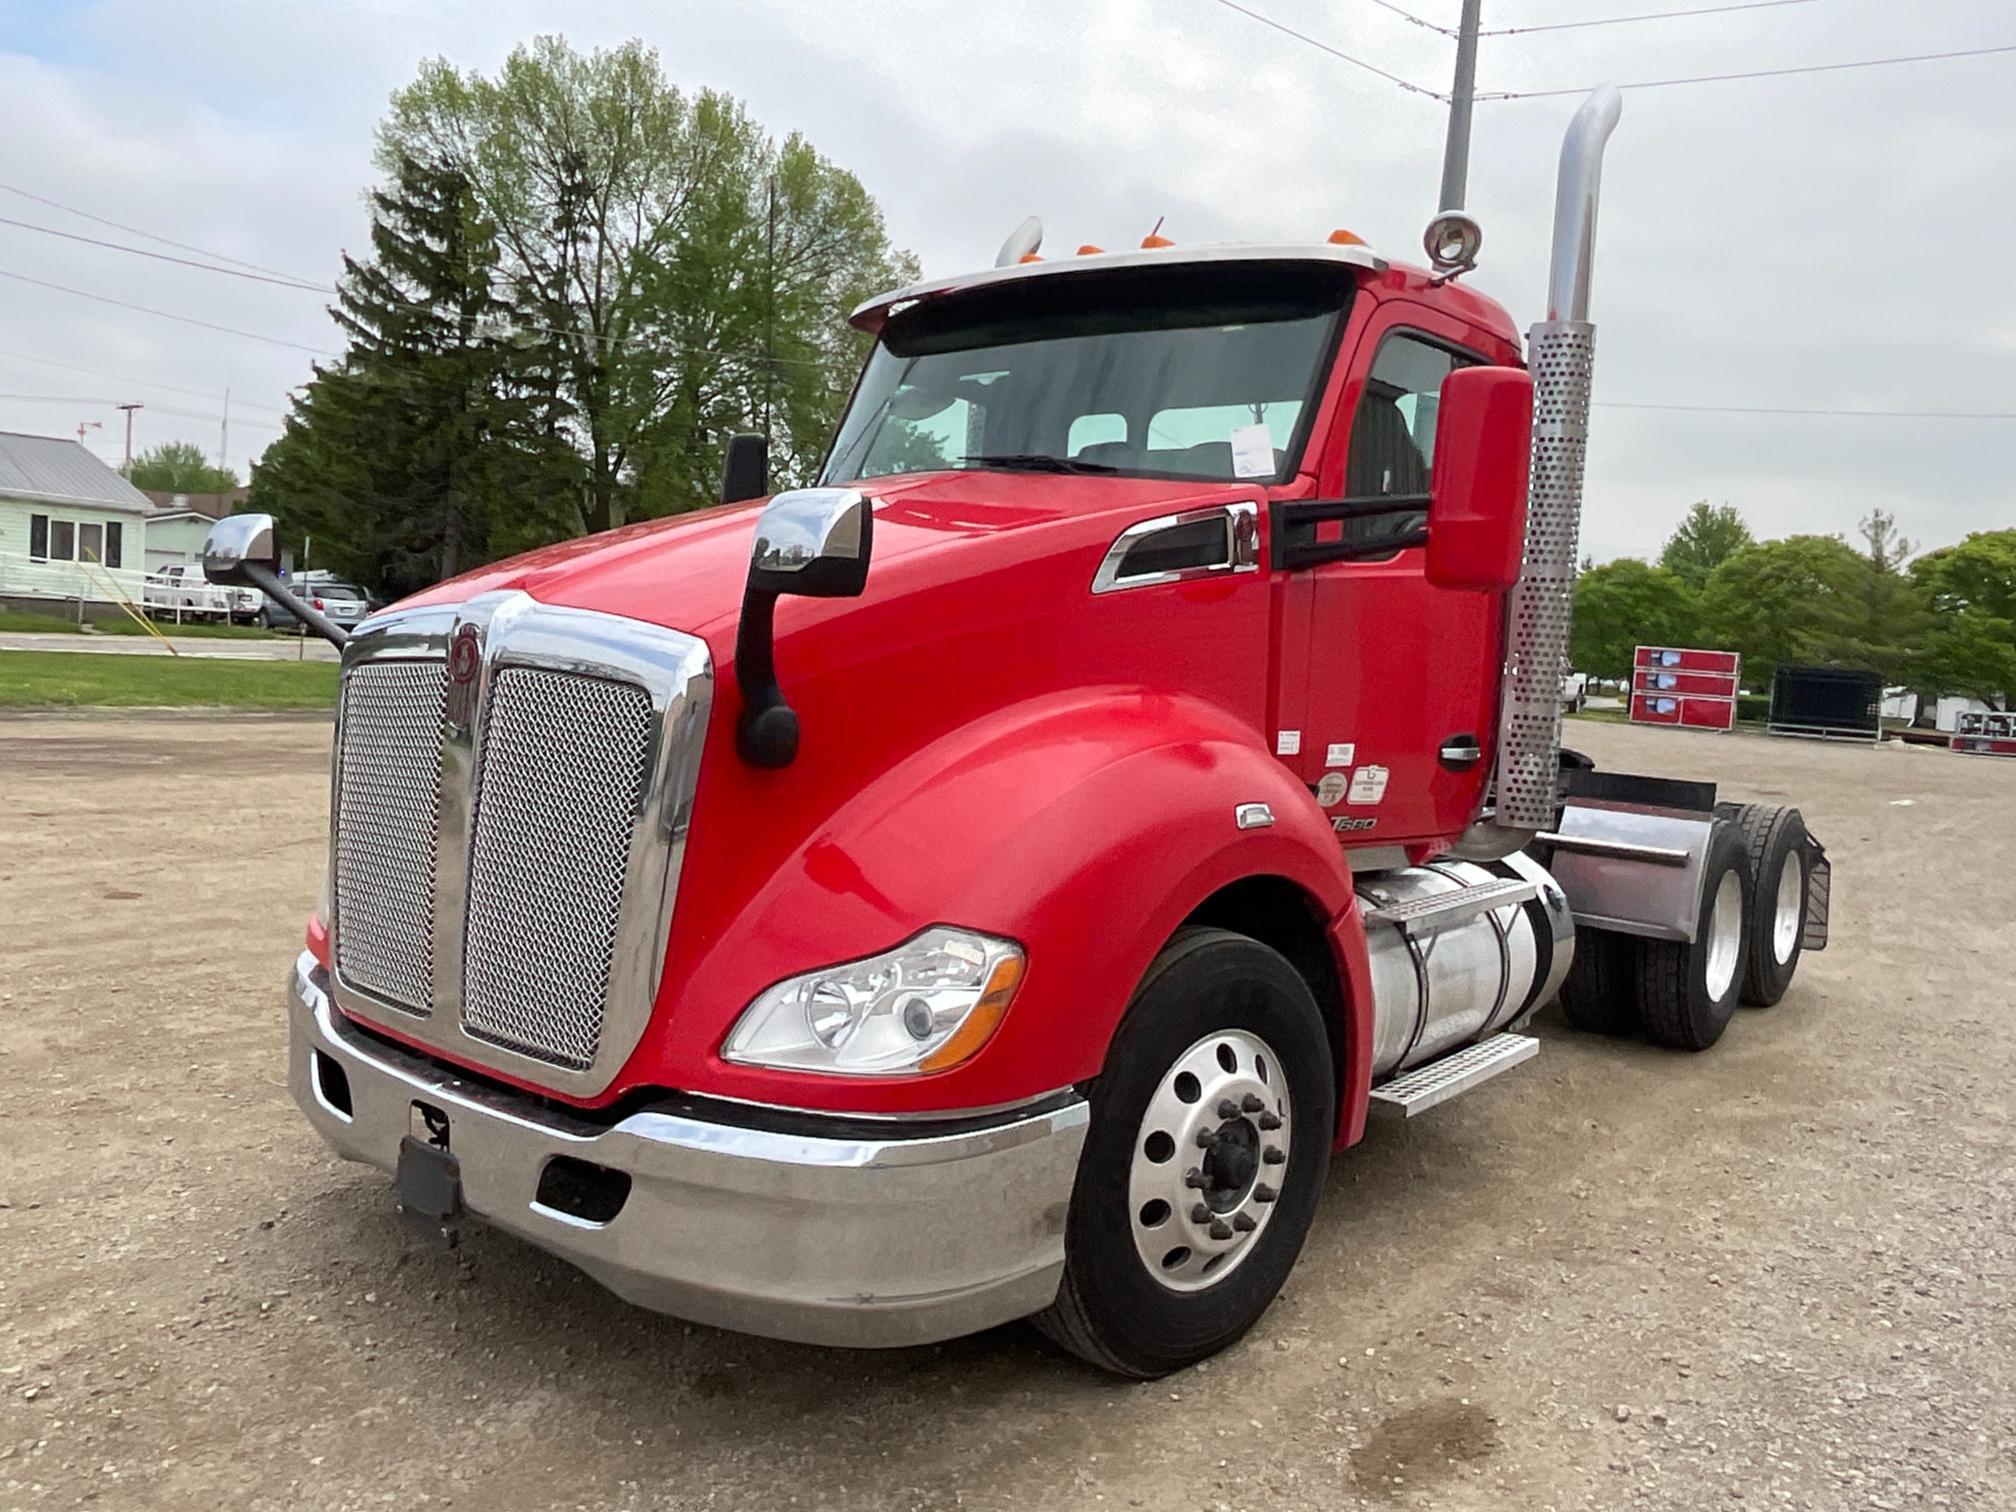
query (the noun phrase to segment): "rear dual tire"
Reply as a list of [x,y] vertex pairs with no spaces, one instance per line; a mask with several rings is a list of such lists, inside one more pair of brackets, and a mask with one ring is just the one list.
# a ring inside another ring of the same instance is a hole
[[1577,1029],[1620,1036],[1643,1033],[1656,1044],[1702,1051],[1718,1041],[1734,1013],[1743,984],[1751,913],[1748,850],[1736,824],[1722,821],[1712,828],[1703,863],[1703,884],[1693,943],[1641,938],[1583,926],[1578,929],[1576,959],[1559,995],[1565,1016]]
[[1748,943],[1741,987],[1742,1003],[1766,1008],[1780,1001],[1791,984],[1802,954],[1808,875],[1809,837],[1801,813],[1796,807],[1752,804],[1724,808],[1745,848],[1750,895],[1747,922]]

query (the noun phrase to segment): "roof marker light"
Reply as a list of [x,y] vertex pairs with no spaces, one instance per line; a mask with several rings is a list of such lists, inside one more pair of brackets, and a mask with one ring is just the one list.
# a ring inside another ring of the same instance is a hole
[[1144,249],[1155,249],[1171,247],[1175,244],[1171,239],[1152,233],[1141,240],[1140,246]]
[[1364,238],[1347,229],[1340,228],[1332,231],[1327,238],[1328,244],[1346,246],[1355,245],[1359,246],[1366,245]]
[[1083,244],[1077,250],[1080,256],[1102,254],[1105,249],[1093,244]]

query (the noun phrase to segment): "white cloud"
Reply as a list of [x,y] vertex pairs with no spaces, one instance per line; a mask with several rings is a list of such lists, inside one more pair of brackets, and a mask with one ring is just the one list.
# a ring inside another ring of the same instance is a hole
[[[387,98],[429,54],[488,69],[535,31],[558,29],[583,46],[643,36],[682,85],[730,90],[776,131],[798,129],[862,177],[886,208],[894,235],[937,271],[985,263],[1006,229],[1032,210],[1046,217],[1053,247],[1136,240],[1161,215],[1178,240],[1310,238],[1344,224],[1408,259],[1435,197],[1443,110],[1205,0],[1039,0],[1007,6],[936,0],[737,0],[669,5],[630,0],[571,13],[548,4],[279,6],[250,0],[102,0],[50,11],[0,63],[4,181],[194,244],[321,279],[334,276],[338,248],[363,244],[372,127]],[[2000,249],[2015,231],[2016,96],[2008,57],[1631,93],[1611,153],[1596,281],[1599,400],[1904,409],[2016,410],[2016,299],[1997,275]],[[1593,435],[1585,545],[1598,556],[1651,552],[1693,498],[1733,501],[1761,532],[1841,530],[1879,504],[1930,544],[2010,522],[2016,424],[1600,411]],[[1757,12],[1485,39],[1479,73],[1484,89],[1556,87],[1783,66],[2003,42],[2003,7],[1980,0],[1905,14],[1876,0],[1824,0]],[[269,439],[287,388],[307,377],[308,357],[0,280],[0,347],[234,398],[233,462]],[[1554,157],[1573,99],[1479,104],[1470,199],[1488,234],[1478,284],[1530,321],[1542,294]],[[0,229],[0,268],[323,347],[336,341],[316,298]],[[1253,6],[1431,88],[1447,87],[1448,42],[1371,6],[1252,0]],[[0,392],[149,402],[135,439],[216,441],[215,422],[165,414],[167,406],[215,415],[220,404],[0,357]],[[0,426],[60,433],[105,409],[0,399]],[[90,225],[3,194],[0,215],[97,234]],[[1616,14],[1615,0],[1554,0],[1546,21]],[[1488,1],[1486,27],[1538,23],[1541,8]],[[1432,19],[1454,17],[1448,0],[1413,0]],[[90,444],[116,455],[112,424]]]

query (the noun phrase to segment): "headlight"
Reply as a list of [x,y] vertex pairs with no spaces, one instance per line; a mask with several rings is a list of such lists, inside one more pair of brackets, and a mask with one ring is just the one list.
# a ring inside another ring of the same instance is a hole
[[895,1074],[939,1071],[966,1060],[983,1046],[998,1026],[1023,976],[1024,954],[1015,943],[941,925],[925,931],[885,954],[792,978],[765,991],[743,1013],[721,1051],[725,1059],[746,1064],[847,1075]]

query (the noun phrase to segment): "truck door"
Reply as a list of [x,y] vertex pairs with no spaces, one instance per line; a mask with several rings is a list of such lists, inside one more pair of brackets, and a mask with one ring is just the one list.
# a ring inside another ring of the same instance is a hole
[[1425,580],[1423,548],[1437,405],[1442,381],[1453,369],[1486,360],[1460,344],[1463,326],[1422,308],[1394,302],[1375,311],[1346,359],[1351,374],[1319,475],[1320,498],[1274,504],[1274,565],[1290,579],[1278,601],[1285,616],[1307,615],[1301,627],[1285,622],[1281,672],[1277,750],[1316,792],[1346,846],[1452,840],[1475,815],[1490,770],[1501,656],[1501,594],[1441,589]]

